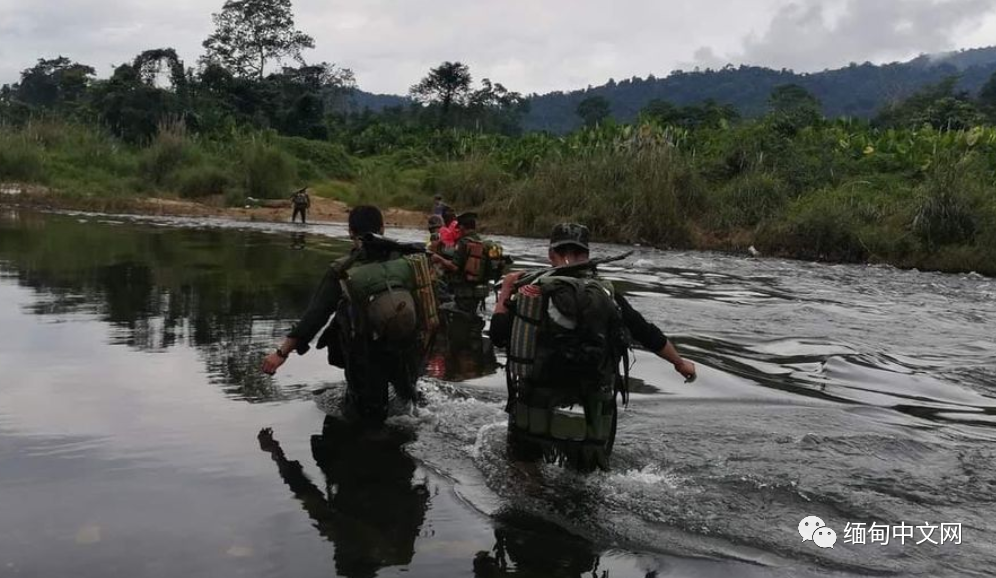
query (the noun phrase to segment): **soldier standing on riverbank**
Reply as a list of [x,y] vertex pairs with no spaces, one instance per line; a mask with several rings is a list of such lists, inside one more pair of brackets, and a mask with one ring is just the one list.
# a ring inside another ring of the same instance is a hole
[[438,194],[434,196],[434,202],[433,206],[432,215],[438,216],[442,216],[445,210],[449,208],[443,200],[443,196]]
[[302,224],[306,224],[306,214],[310,206],[310,198],[305,187],[295,192],[291,197],[293,209],[292,219],[292,223],[296,221],[298,214],[300,214]]

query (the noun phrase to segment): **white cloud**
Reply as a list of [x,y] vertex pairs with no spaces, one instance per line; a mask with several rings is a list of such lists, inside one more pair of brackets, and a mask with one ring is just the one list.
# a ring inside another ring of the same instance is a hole
[[[850,62],[882,62],[908,59],[922,53],[934,53],[964,46],[959,40],[983,28],[984,18],[989,17],[989,32],[993,30],[994,3],[990,0],[795,0],[780,6],[763,35],[750,34],[744,40],[742,49],[729,54],[726,60],[804,71],[812,71],[843,66]],[[988,40],[980,37],[978,46],[993,42],[991,35]]]
[[[317,49],[307,54],[310,60],[325,60],[353,68],[363,89],[402,94],[431,67],[446,59],[467,62],[476,78],[489,77],[521,92],[567,90],[650,73],[662,76],[692,59],[699,65],[716,67],[731,61],[810,70],[843,65],[852,60],[899,58],[922,52],[989,43],[996,37],[996,14],[992,0],[750,0],[618,0],[612,3],[601,0],[448,0],[294,0],[298,27],[315,37]],[[223,0],[0,0],[0,82],[15,81],[20,70],[32,65],[37,58],[62,54],[95,67],[101,75],[147,48],[174,47],[191,66],[202,52],[200,43],[211,31],[210,13],[219,10]]]

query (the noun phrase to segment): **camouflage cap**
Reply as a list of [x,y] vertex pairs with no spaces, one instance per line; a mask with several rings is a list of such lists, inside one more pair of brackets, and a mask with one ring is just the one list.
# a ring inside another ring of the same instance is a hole
[[562,223],[555,226],[551,234],[549,247],[552,249],[568,245],[574,245],[586,251],[589,250],[590,235],[590,231],[586,226],[575,223]]

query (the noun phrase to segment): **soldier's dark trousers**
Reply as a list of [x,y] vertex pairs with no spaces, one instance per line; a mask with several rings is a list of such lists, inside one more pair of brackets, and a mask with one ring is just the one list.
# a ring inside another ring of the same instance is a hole
[[414,347],[403,350],[388,350],[371,346],[364,352],[351,353],[345,372],[348,388],[349,402],[364,420],[383,421],[387,416],[389,396],[388,391],[389,384],[393,388],[397,397],[407,401],[414,401],[416,396],[416,385],[420,370],[418,354]]

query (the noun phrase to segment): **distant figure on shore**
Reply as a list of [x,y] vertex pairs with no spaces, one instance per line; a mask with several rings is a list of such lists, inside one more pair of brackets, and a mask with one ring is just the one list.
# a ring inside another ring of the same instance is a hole
[[299,213],[301,217],[301,223],[305,225],[307,211],[310,207],[310,198],[307,192],[307,186],[295,192],[291,198],[293,207],[292,222],[295,222]]
[[434,202],[433,206],[432,215],[442,216],[444,212],[448,207],[443,201],[443,196],[438,194],[434,196]]

